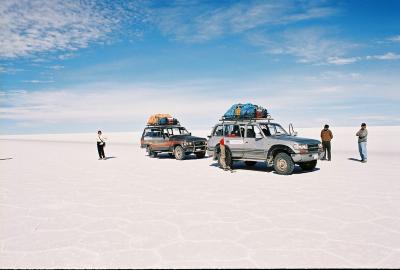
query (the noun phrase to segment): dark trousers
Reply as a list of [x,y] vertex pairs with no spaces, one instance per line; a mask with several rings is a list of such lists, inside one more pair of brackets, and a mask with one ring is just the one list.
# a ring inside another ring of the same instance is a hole
[[329,141],[324,141],[322,142],[324,154],[324,159],[328,158],[328,160],[331,160],[331,142]]
[[104,144],[102,145],[101,146],[99,142],[97,142],[97,148],[99,156],[99,158],[105,158],[104,149]]

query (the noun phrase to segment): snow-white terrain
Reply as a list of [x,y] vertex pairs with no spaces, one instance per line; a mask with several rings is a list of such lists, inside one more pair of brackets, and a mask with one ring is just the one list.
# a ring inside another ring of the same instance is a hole
[[[368,163],[364,164],[352,159],[358,159],[356,128],[333,128],[332,162],[319,162],[315,171],[304,173],[297,169],[292,176],[280,176],[262,164],[250,169],[238,163],[234,173],[221,171],[211,158],[177,161],[166,156],[154,159],[147,157],[138,144],[139,133],[104,133],[108,140],[105,151],[108,160],[98,160],[95,139],[96,134],[35,135],[0,136],[0,268],[143,268],[206,268],[237,267],[241,268],[306,267],[400,267],[400,127],[369,127]],[[320,129],[299,129],[299,136],[318,138]],[[203,136],[208,132],[192,132]]]

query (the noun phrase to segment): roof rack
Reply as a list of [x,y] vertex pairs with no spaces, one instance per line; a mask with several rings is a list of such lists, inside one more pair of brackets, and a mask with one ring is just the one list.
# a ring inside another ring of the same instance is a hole
[[227,118],[223,117],[218,121],[227,122],[235,122],[242,121],[253,122],[262,121],[266,121],[271,122],[269,121],[274,120],[271,116],[267,115],[269,116],[265,118]]
[[182,127],[179,123],[177,124],[163,124],[165,125],[157,124],[147,124],[146,127],[165,127],[163,128],[168,127]]

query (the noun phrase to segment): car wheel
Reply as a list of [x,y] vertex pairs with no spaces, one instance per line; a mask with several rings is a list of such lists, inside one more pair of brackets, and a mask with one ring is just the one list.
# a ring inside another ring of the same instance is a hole
[[291,175],[294,169],[294,163],[291,157],[287,154],[283,152],[281,152],[276,155],[274,159],[274,168],[277,173],[283,175]]
[[298,163],[298,164],[302,169],[306,171],[310,171],[314,169],[315,169],[315,168],[317,164],[317,160],[313,160],[313,161]]
[[205,152],[197,152],[199,153],[195,153],[196,157],[196,158],[201,159],[205,157]]
[[150,146],[147,146],[146,149],[146,151],[149,157],[153,158],[157,157],[157,153],[152,150]]
[[258,162],[254,161],[245,161],[244,163],[248,166],[253,166]]
[[183,148],[181,147],[183,146],[179,146],[179,145],[175,147],[174,153],[176,160],[181,160],[185,159],[185,152]]

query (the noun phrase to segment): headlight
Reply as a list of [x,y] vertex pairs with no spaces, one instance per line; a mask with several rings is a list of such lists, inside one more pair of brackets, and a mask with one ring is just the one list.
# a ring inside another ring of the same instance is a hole
[[184,142],[185,147],[186,146],[190,146],[194,144],[191,142]]
[[297,150],[307,150],[308,148],[307,144],[299,144],[295,143],[293,146],[294,149]]

